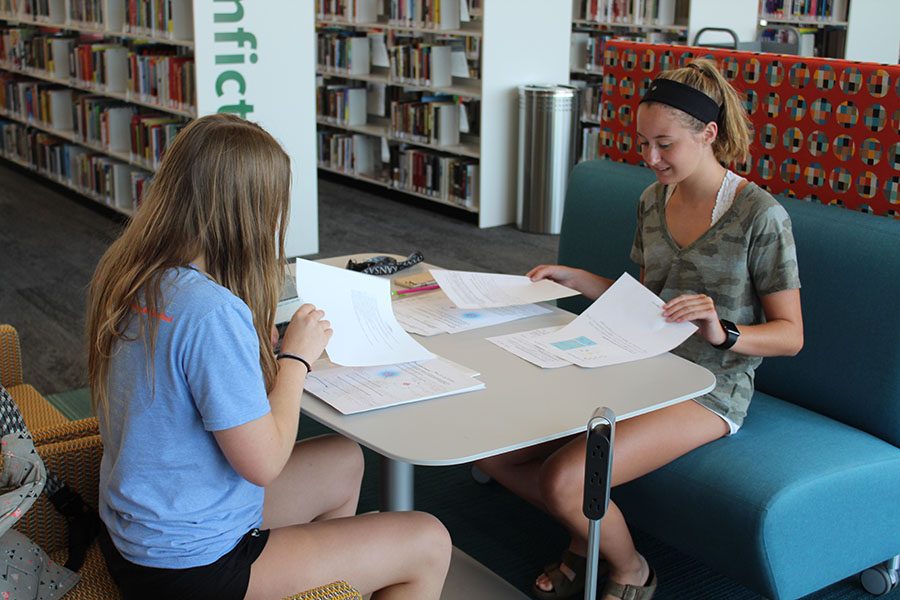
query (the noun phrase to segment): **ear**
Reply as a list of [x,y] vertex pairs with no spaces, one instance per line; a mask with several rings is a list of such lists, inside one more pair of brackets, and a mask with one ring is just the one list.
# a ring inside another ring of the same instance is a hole
[[718,134],[718,124],[714,121],[707,124],[701,134],[702,139],[704,143],[711,145],[717,138]]

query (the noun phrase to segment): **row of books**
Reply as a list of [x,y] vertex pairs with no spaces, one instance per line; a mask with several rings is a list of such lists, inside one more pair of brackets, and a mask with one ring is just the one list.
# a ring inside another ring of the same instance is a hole
[[600,121],[600,116],[602,92],[602,85],[599,83],[588,83],[583,88],[581,93],[582,117],[587,120],[596,121]]
[[459,118],[459,105],[451,98],[444,96],[423,96],[422,101],[402,102],[394,102],[391,107],[391,132],[394,136],[416,142],[444,146],[459,144],[460,135]]
[[607,23],[617,23],[640,24],[666,26],[673,24],[676,18],[677,4],[676,0],[581,0],[577,14],[585,20]]
[[594,160],[600,157],[599,150],[599,145],[601,133],[601,128],[597,126],[582,127],[581,134],[581,154],[579,158],[579,162],[591,160]]
[[102,29],[114,34],[118,32],[146,35],[157,38],[190,39],[193,33],[192,0],[113,0],[122,4],[123,10],[106,10],[110,0],[26,0],[0,0],[0,13],[16,17],[37,20],[55,25],[64,25],[68,23],[78,26]]
[[325,68],[351,74],[366,74],[370,72],[370,44],[368,36],[364,33],[341,31],[337,32],[326,30],[317,35],[317,63]]
[[317,156],[318,164],[351,175],[382,181],[387,181],[386,164],[382,161],[380,143],[379,139],[368,135],[347,133],[326,129],[317,131]]
[[16,162],[29,166],[51,179],[121,210],[132,211],[138,206],[145,187],[151,177],[149,173],[49,134],[6,119],[0,119],[0,155]]
[[319,85],[316,89],[316,98],[317,114],[330,120],[337,124],[347,126],[355,126],[365,124],[367,120],[366,115],[367,91],[366,87],[355,84],[346,85],[342,84],[335,85]]
[[478,207],[478,160],[444,155],[432,151],[414,148],[401,144],[388,145],[385,139],[362,134],[320,129],[317,133],[317,157],[319,165],[348,174],[376,181],[395,189],[417,193],[442,201],[470,208]]
[[[480,127],[480,100],[443,94],[433,95],[428,92],[416,91],[400,86],[369,82],[363,85],[359,82],[327,83],[325,79],[321,78],[317,87],[317,114],[331,123],[342,126],[357,126],[370,123],[373,116],[376,123],[382,123],[394,114],[396,105],[403,103],[414,104],[433,102],[437,100],[455,103],[458,107],[458,132],[466,134],[479,135]],[[408,131],[404,127],[396,131]]]
[[398,189],[412,191],[433,198],[471,208],[476,208],[478,204],[479,163],[476,159],[443,155],[430,151],[400,145],[391,149],[391,175],[393,186]]
[[138,100],[180,110],[189,110],[196,105],[195,64],[193,57],[179,54],[179,50],[169,46],[136,42],[128,45],[109,43],[90,35],[65,35],[45,34],[34,28],[0,27],[0,59],[18,70],[32,69],[61,80],[72,80],[77,85],[111,93],[133,94]]
[[390,74],[393,79],[401,83],[439,87],[446,87],[452,85],[451,62],[451,46],[445,45],[420,44],[395,46],[389,49],[390,59]]
[[184,119],[143,109],[114,99],[82,93],[66,88],[43,82],[19,78],[4,72],[0,77],[0,105],[9,113],[28,123],[33,123],[62,134],[71,134],[75,140],[99,147],[109,152],[129,154],[132,161],[138,162],[152,170],[158,166],[165,151],[186,123]]
[[457,29],[460,25],[460,0],[390,0],[388,14],[390,24],[409,27],[440,30]]
[[318,65],[323,69],[350,75],[370,74],[372,67],[392,67],[399,53],[408,60],[415,60],[416,49],[425,46],[450,46],[449,57],[440,56],[436,60],[447,60],[446,64],[439,67],[442,72],[446,71],[452,76],[474,79],[481,79],[481,39],[473,36],[434,35],[425,34],[434,41],[426,43],[422,35],[377,30],[361,32],[330,28],[320,28],[317,38]]
[[62,3],[51,0],[3,0],[0,4],[0,12],[8,14],[20,15],[26,18],[32,18],[38,20],[46,20],[52,22],[60,22],[65,19],[64,7]]
[[104,9],[105,0],[69,0],[69,17],[72,22],[88,24],[95,24],[103,26],[105,10]]
[[133,34],[146,35],[157,38],[189,39],[193,37],[192,0],[125,0],[124,31]]
[[815,20],[842,21],[846,20],[847,6],[846,0],[763,0],[762,5],[763,17],[774,18],[795,19],[815,21]]
[[358,23],[369,23],[377,21],[379,12],[377,3],[383,3],[383,0],[316,0],[316,13],[317,19],[330,20],[341,20]]

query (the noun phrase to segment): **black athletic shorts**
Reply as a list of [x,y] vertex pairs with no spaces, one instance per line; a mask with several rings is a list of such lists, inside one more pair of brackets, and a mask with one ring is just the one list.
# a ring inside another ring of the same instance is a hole
[[251,566],[264,549],[269,535],[269,530],[254,529],[243,536],[234,549],[209,565],[182,569],[153,568],[135,564],[122,557],[114,545],[105,527],[100,532],[100,543],[110,574],[123,595],[124,600],[159,600],[164,598],[171,600],[243,600],[249,584]]

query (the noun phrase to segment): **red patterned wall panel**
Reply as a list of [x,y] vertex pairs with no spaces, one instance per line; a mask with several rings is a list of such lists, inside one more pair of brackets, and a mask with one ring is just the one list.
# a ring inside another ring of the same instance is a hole
[[599,156],[641,165],[636,143],[635,120],[637,105],[653,78],[661,71],[681,67],[697,56],[713,59],[744,100],[755,133],[749,162],[734,166],[734,170],[773,193],[820,201],[882,215],[900,217],[900,66],[706,48],[617,41],[609,41],[605,50]]

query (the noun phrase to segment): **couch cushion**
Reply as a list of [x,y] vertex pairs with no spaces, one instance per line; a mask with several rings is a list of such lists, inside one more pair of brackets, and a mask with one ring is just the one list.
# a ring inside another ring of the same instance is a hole
[[[603,160],[580,162],[571,173],[568,185],[559,245],[558,263],[579,268],[611,278],[615,278],[627,271],[637,278],[639,274],[638,266],[630,260],[630,252],[635,233],[638,202],[642,191],[656,179],[646,168]],[[583,296],[558,300],[559,307],[578,314],[590,304]]]
[[899,551],[897,538],[900,522],[897,495],[900,488],[900,450],[878,438],[808,410],[757,392],[742,429],[734,436],[711,443],[642,478],[614,490],[614,497],[631,523],[697,557],[718,570],[770,598],[797,598],[894,556]]
[[840,420],[900,446],[900,311],[896,308],[900,297],[900,221],[792,199],[778,197],[792,219],[800,271],[805,337],[805,346],[797,357],[766,359],[757,372],[757,386],[760,390]]

